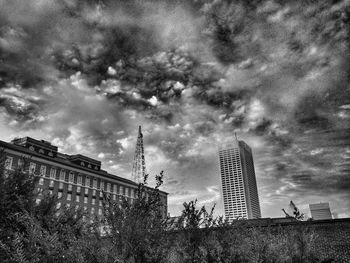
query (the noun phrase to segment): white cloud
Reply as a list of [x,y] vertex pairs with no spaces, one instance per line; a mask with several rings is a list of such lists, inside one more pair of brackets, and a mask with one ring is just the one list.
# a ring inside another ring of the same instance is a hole
[[157,97],[153,96],[149,99],[148,100],[152,106],[157,106],[158,105],[158,101]]
[[130,136],[131,137],[127,137],[120,139],[119,138],[116,142],[120,143],[122,145],[123,149],[127,150],[130,149],[131,145],[132,147],[132,142],[136,140],[134,138]]
[[113,67],[109,66],[107,72],[108,74],[114,76],[112,75],[116,75],[117,72]]

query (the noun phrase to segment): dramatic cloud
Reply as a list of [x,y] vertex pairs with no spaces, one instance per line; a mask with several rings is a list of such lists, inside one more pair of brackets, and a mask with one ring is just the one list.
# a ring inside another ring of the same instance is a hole
[[12,1],[0,0],[0,139],[8,141],[15,136],[30,136],[51,141],[66,153],[81,153],[102,160],[104,169],[129,179],[138,125],[143,125],[147,171],[153,174],[166,170],[164,190],[169,192],[169,209],[172,214],[179,214],[183,202],[198,199],[201,204],[210,205],[217,203],[217,213],[222,214],[220,178],[218,170],[217,147],[233,139],[235,132],[252,147],[263,216],[282,216],[281,208],[286,207],[291,199],[306,212],[308,203],[327,201],[339,216],[350,216],[350,91],[349,26],[350,4],[349,0],[337,1],[197,1],[116,1],[70,0],[58,1],[16,0]]

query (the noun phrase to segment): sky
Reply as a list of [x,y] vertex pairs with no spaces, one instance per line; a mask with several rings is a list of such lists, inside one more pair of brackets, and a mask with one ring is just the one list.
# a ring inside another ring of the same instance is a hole
[[169,211],[172,216],[180,214],[184,203],[197,199],[199,204],[210,208],[216,203],[216,215],[223,215],[218,159],[218,146],[234,140],[234,132],[252,148],[260,202],[263,217],[282,217],[291,199],[303,213],[309,214],[308,203],[329,202],[332,212],[339,217],[350,217],[350,49],[349,31],[350,1],[322,0],[317,1],[207,0],[98,0],[0,0],[0,140],[9,141],[15,137],[27,136],[52,142],[62,153],[73,154],[79,153],[102,161],[102,168],[113,174],[131,179],[132,163],[139,124],[143,131],[147,171],[150,175],[150,186],[154,181],[154,175],[164,170],[164,184],[161,189],[169,193],[168,199]]

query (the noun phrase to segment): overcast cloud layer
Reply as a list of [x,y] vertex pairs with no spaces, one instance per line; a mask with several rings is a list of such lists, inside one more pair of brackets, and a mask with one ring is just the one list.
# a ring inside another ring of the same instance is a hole
[[350,1],[237,1],[154,1],[12,0],[0,0],[0,139],[8,141],[17,136],[30,136],[51,141],[64,153],[80,153],[103,161],[103,169],[120,176],[130,178],[138,125],[143,125],[147,170],[151,175],[165,170],[165,184],[162,189],[169,192],[169,212],[173,215],[179,214],[183,202],[198,199],[200,203],[210,206],[217,202],[217,213],[222,214],[220,179],[218,169],[217,145],[234,139],[234,131],[253,148],[262,213],[264,217],[283,216],[281,210],[292,200],[306,213],[309,203],[325,201],[339,217],[350,217],[350,78],[349,29]]

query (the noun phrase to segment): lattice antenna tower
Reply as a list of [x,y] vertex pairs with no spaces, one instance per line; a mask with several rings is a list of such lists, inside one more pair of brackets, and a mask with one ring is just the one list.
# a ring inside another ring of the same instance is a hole
[[141,126],[139,126],[138,135],[136,145],[134,158],[133,162],[132,175],[133,180],[138,183],[142,182],[145,175],[145,159],[144,154],[143,139],[143,135],[141,130]]

